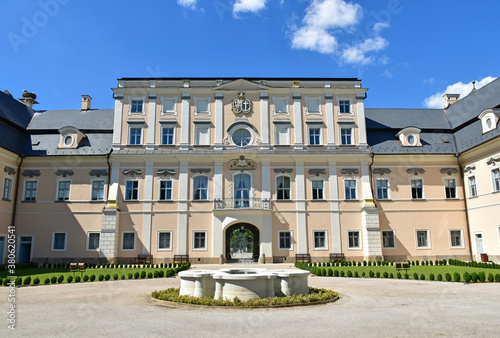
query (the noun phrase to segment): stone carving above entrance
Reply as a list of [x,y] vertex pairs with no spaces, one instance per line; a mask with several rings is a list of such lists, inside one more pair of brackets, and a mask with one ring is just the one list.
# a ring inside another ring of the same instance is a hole
[[231,170],[242,170],[240,171],[247,170],[255,170],[256,168],[256,162],[252,160],[248,159],[246,159],[243,155],[238,158],[239,159],[234,159],[229,162],[227,167]]

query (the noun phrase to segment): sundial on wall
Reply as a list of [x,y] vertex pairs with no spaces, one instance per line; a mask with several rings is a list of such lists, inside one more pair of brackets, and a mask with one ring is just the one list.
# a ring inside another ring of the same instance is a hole
[[251,112],[252,106],[252,102],[248,99],[245,98],[245,94],[244,92],[240,92],[239,94],[238,92],[238,99],[233,100],[232,105],[232,110],[234,114],[241,114],[239,113],[247,114]]

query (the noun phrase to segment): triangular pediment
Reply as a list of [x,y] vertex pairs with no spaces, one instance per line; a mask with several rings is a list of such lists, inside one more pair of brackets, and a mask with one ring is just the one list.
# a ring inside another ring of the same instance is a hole
[[218,86],[213,89],[216,91],[240,91],[263,90],[267,90],[270,88],[269,87],[260,83],[249,81],[245,79],[238,79]]

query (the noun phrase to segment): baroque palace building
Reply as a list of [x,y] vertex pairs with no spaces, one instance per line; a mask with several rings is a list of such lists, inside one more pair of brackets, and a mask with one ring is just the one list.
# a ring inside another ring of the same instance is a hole
[[309,254],[314,261],[328,261],[331,254],[343,254],[349,260],[441,259],[446,258],[500,260],[500,143],[498,123],[500,115],[500,80],[496,80],[463,98],[450,94],[445,95],[446,109],[365,109],[366,90],[357,78],[121,78],[113,92],[115,109],[91,109],[91,96],[82,95],[81,109],[34,111],[36,95],[25,91],[18,102],[6,91],[0,93],[0,162],[2,169],[2,199],[0,203],[0,261],[5,263],[14,230],[17,262],[57,262],[92,261],[135,262],[139,254],[152,255],[155,262],[171,262],[175,255],[188,255],[191,262],[215,263],[247,258],[267,262],[293,261],[296,254]]

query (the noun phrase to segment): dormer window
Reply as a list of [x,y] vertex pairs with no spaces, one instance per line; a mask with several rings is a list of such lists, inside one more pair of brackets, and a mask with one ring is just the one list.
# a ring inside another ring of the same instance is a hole
[[422,146],[422,145],[420,141],[420,129],[413,127],[407,127],[402,130],[395,136],[399,138],[399,139],[401,143],[404,147],[409,147]]
[[63,136],[63,143],[65,147],[70,147],[72,146],[74,142],[74,138],[73,135],[69,134],[67,134]]
[[482,130],[483,134],[491,131],[495,129],[496,129],[497,125],[500,115],[500,109],[486,109],[477,117],[481,120],[482,126]]
[[68,126],[60,129],[59,128],[59,132],[61,135],[60,142],[58,148],[74,149],[78,147],[78,145],[82,139],[86,137],[86,135],[77,129],[73,127]]

